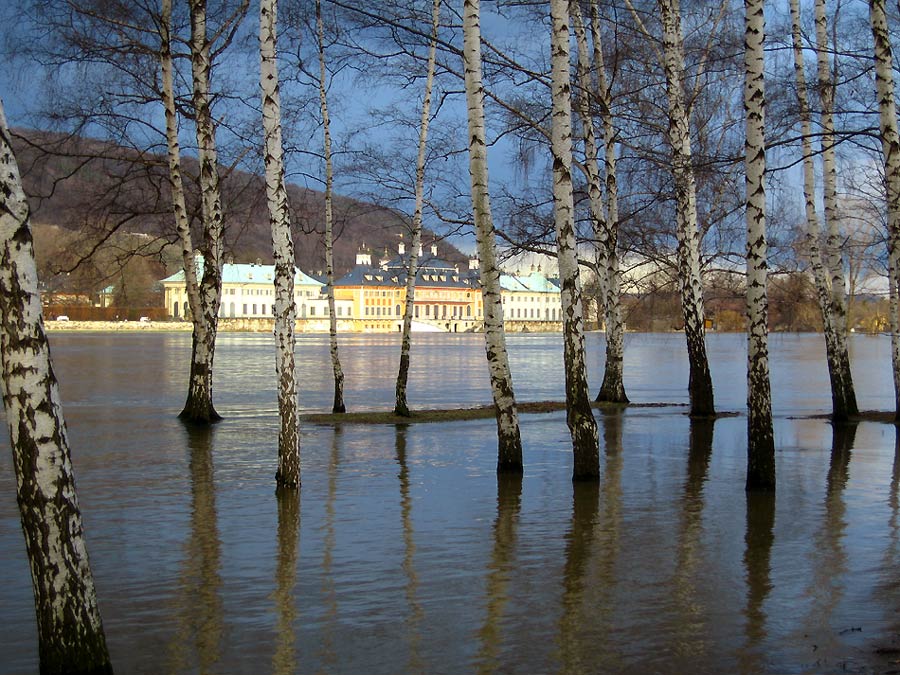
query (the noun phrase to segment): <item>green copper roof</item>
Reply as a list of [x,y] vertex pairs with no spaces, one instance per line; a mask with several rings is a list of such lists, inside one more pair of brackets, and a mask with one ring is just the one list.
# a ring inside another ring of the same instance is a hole
[[[275,269],[274,265],[240,264],[233,264],[225,263],[222,270],[223,284],[265,284],[269,285],[273,283]],[[295,267],[294,284],[298,285],[322,287],[322,284]],[[180,271],[162,280],[164,282],[178,282],[183,283],[185,278],[184,271]],[[200,260],[198,270],[202,274],[203,260]]]

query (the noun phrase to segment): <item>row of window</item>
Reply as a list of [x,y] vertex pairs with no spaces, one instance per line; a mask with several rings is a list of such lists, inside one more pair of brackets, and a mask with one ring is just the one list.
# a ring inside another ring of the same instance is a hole
[[[472,319],[472,306],[427,304],[415,304],[414,313],[415,318]],[[241,316],[263,316],[268,312],[274,316],[275,305],[251,303],[243,303]],[[540,308],[528,308],[514,307],[507,310],[508,319],[531,319],[542,320]],[[378,306],[364,307],[365,316],[386,317],[403,315],[401,304],[396,304],[393,308]],[[236,302],[223,302],[220,308],[220,318],[236,317]],[[176,301],[173,305],[173,317],[189,316],[189,306],[187,300],[182,303]],[[317,317],[317,307],[303,304],[298,307],[298,318]],[[544,308],[543,320],[556,321],[560,319],[560,308]],[[351,317],[350,309],[337,304],[335,313],[339,317]],[[327,317],[327,307],[321,315]],[[482,316],[479,308],[478,317]]]
[[[275,312],[275,305],[243,303],[241,316],[264,316],[267,311],[274,316]],[[236,303],[232,302],[228,303],[223,302],[220,306],[219,317],[224,318],[233,318],[237,317],[236,308]],[[173,316],[176,318],[189,316],[189,305],[187,301],[180,303],[176,301],[173,305]],[[299,318],[313,317],[317,316],[317,307],[302,304],[299,308]],[[351,313],[350,308],[344,313],[345,306],[336,305],[336,316],[340,317],[344,316],[349,317]],[[327,307],[321,316],[328,316]]]
[[522,296],[517,294],[512,296],[502,295],[502,300],[505,304],[508,299],[512,302],[534,302],[538,303],[542,302],[547,303],[552,301],[557,302],[559,296],[550,294],[539,296]]
[[[274,289],[251,289],[243,288],[241,294],[241,295],[252,296],[270,296],[274,295]],[[295,291],[295,297],[313,297],[321,295],[318,291],[306,290],[302,291]],[[237,288],[232,287],[223,289],[223,295],[237,295]]]

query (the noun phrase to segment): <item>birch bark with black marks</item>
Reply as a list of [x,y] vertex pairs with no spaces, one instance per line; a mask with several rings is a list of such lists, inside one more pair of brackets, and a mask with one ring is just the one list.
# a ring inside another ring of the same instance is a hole
[[692,161],[689,112],[685,103],[684,86],[684,53],[679,0],[658,0],[663,33],[663,55],[668,104],[668,139],[672,154],[672,166],[676,203],[676,226],[678,273],[689,364],[689,388],[692,416],[715,416],[713,389],[705,342],[705,315],[700,264],[698,220],[696,197],[696,183]]
[[52,368],[49,347],[44,328],[28,206],[2,105],[0,101],[0,285],[0,359],[2,363],[2,394],[11,443],[19,509],[33,586],[37,625],[40,672],[45,675],[112,673],[87,552],[58,384]]
[[282,488],[297,488],[300,484],[300,454],[299,423],[295,366],[295,329],[296,309],[294,295],[295,257],[285,179],[282,136],[279,83],[277,63],[277,0],[260,0],[260,78],[265,155],[265,178],[267,202],[270,219],[274,261],[274,287],[275,295],[274,328],[279,418],[277,485]]
[[596,0],[591,0],[591,31],[593,51],[593,67],[597,77],[596,97],[599,103],[603,131],[606,199],[607,250],[606,257],[607,296],[605,306],[606,347],[604,377],[596,401],[617,403],[629,403],[624,386],[624,336],[625,328],[622,314],[621,293],[622,283],[618,249],[619,215],[616,158],[616,135],[612,111],[612,95],[607,76],[603,55],[599,12]]
[[407,275],[404,313],[402,330],[400,359],[395,391],[395,415],[410,417],[407,398],[407,389],[411,347],[411,329],[414,310],[414,302],[418,264],[418,253],[421,241],[424,193],[426,154],[431,100],[436,59],[437,39],[440,16],[440,0],[433,0],[432,9],[432,29],[426,69],[426,79],[420,121],[420,128],[416,166],[415,201]]
[[[840,340],[841,330],[837,329],[833,311],[832,278],[826,269],[821,250],[821,226],[815,203],[815,170],[812,143],[812,121],[806,80],[801,29],[799,0],[790,0],[795,79],[798,102],[798,113],[801,124],[801,142],[803,162],[805,212],[807,225],[806,234],[807,247],[823,324],[823,330],[826,346],[826,355],[832,393],[833,419],[842,420],[857,412],[855,396],[849,370],[849,359],[846,339]],[[830,205],[832,219],[835,215],[834,192],[832,188],[832,198],[826,200],[826,205]]]
[[523,471],[521,441],[517,410],[505,339],[499,268],[497,262],[495,236],[489,198],[487,152],[484,112],[484,89],[482,81],[480,14],[480,0],[463,0],[463,64],[467,107],[469,142],[468,146],[473,210],[483,304],[486,355],[496,416],[498,435],[498,473],[519,473]]
[[[580,7],[577,2],[570,2],[578,55],[577,77],[578,83],[577,108],[581,123],[585,155],[584,170],[587,178],[591,218],[595,242],[599,285],[606,330],[606,354],[603,383],[596,401],[628,403],[623,380],[623,338],[624,328],[621,316],[620,290],[621,286],[617,251],[618,215],[615,164],[614,130],[610,108],[610,96],[604,65],[598,13],[595,1],[591,3],[591,30],[593,45],[592,60]],[[599,103],[602,133],[596,134],[590,107],[592,91]],[[604,178],[600,171],[598,135],[605,146],[604,160],[606,200],[604,204]],[[592,69],[597,78],[597,87],[592,84]]]
[[202,336],[201,343],[206,340],[206,329],[201,308],[200,293],[194,249],[186,203],[180,159],[180,143],[178,137],[179,129],[174,86],[174,63],[172,53],[172,0],[162,0],[161,6],[160,29],[161,98],[164,108],[166,125],[167,159],[176,230],[181,248],[182,266],[185,277],[185,286],[189,305],[194,336]]
[[873,35],[877,95],[879,106],[879,125],[883,154],[888,225],[888,277],[890,296],[891,355],[895,393],[895,420],[900,422],[900,320],[898,302],[900,295],[900,135],[898,129],[893,70],[893,58],[884,0],[869,0],[870,22]]
[[830,293],[829,306],[833,331],[834,351],[829,357],[829,370],[832,381],[835,420],[844,420],[858,413],[858,409],[850,365],[847,329],[847,300],[845,288],[844,262],[842,252],[843,237],[841,232],[838,206],[834,119],[834,107],[836,74],[833,70],[829,58],[829,43],[825,0],[815,0],[816,45],[820,101],[821,147],[823,166],[823,181],[824,215],[826,228],[825,259],[830,277]]
[[745,79],[743,96],[746,128],[745,155],[746,188],[747,266],[748,366],[747,406],[748,410],[748,459],[746,489],[752,491],[774,491],[776,482],[774,441],[768,356],[767,242],[766,238],[765,151],[765,104],[763,47],[765,26],[763,11],[763,0],[744,0],[745,14],[745,44],[744,55]]
[[327,100],[326,71],[324,35],[324,25],[321,9],[321,0],[316,0],[317,39],[318,43],[320,108],[323,128],[323,153],[325,164],[324,218],[325,222],[324,242],[326,269],[326,291],[329,310],[329,323],[330,353],[334,379],[333,413],[344,413],[346,409],[343,396],[344,376],[339,355],[337,335],[337,321],[334,288],[333,237],[333,169],[331,144],[330,121]]
[[572,163],[572,124],[570,66],[570,42],[568,0],[551,0],[551,88],[552,102],[551,125],[551,147],[553,162],[553,195],[558,264],[560,276],[566,391],[567,421],[572,439],[574,460],[573,480],[599,480],[599,439],[596,421],[593,415],[587,381],[584,345],[584,325],[575,231],[574,197],[571,171]]
[[215,126],[211,109],[210,80],[212,63],[206,27],[206,0],[190,0],[191,26],[190,43],[194,109],[199,167],[202,223],[204,236],[202,278],[199,285],[201,331],[194,331],[192,338],[192,358],[187,400],[179,417],[187,422],[205,424],[221,420],[212,403],[213,367],[219,307],[221,302],[223,250],[223,220],[216,149]]

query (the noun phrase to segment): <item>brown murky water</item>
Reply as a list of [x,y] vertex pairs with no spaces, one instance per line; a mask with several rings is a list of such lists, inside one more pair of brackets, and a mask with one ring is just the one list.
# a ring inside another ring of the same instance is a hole
[[[521,420],[527,473],[522,480],[496,480],[493,421],[385,427],[306,428],[303,435],[303,488],[297,500],[274,497],[276,421],[271,344],[267,335],[222,335],[218,358],[217,403],[226,420],[211,431],[190,433],[174,419],[183,400],[190,336],[53,334],[52,345],[62,388],[93,568],[114,664],[118,673],[803,672],[884,672],[897,668],[894,636],[900,628],[900,466],[894,427],[867,422],[838,433],[825,421],[796,417],[828,409],[829,397],[819,336],[773,336],[772,359],[779,486],[774,499],[744,495],[745,419],[739,416],[692,424],[680,406],[600,414],[603,476],[598,486],[572,486],[570,448],[563,413],[528,415]],[[36,673],[37,655],[30,583],[15,501],[10,452],[4,435],[0,459],[0,673]],[[410,400],[423,407],[488,402],[481,336],[428,336],[416,340]],[[687,374],[680,335],[633,335],[627,345],[628,392],[635,402],[685,402]],[[398,344],[395,336],[348,337],[344,351],[348,408],[390,406]],[[513,336],[511,350],[520,400],[562,399],[561,343],[558,336]],[[861,407],[888,409],[892,402],[887,339],[855,337],[853,359]],[[743,408],[743,341],[737,336],[710,336],[710,351],[720,410]],[[300,345],[304,407],[324,410],[330,403],[326,338],[303,336]],[[603,338],[591,334],[587,343],[598,386]]]

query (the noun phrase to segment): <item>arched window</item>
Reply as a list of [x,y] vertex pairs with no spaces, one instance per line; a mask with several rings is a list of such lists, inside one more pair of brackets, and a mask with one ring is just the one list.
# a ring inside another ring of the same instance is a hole
[[189,317],[189,304],[186,300],[183,304],[183,313],[185,317]]
[[396,316],[401,316],[401,306],[400,304],[396,304],[395,309]]

